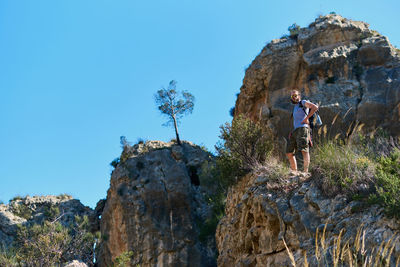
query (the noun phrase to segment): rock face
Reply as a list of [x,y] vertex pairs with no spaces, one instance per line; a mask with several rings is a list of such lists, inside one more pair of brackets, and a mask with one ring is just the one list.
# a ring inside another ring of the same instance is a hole
[[244,114],[272,129],[283,143],[292,127],[291,123],[291,112],[293,107],[289,101],[290,89],[297,88],[302,92],[303,98],[321,105],[320,114],[326,126],[325,135],[346,137],[356,130],[369,132],[378,127],[382,127],[388,130],[393,136],[400,136],[400,60],[399,51],[390,44],[388,38],[368,28],[367,23],[348,20],[338,15],[327,15],[317,19],[306,28],[300,28],[298,35],[271,41],[254,60],[247,70],[243,82],[235,107],[235,115]]
[[68,195],[61,195],[59,196],[35,196],[19,197],[12,199],[8,205],[0,204],[0,244],[3,244],[7,246],[11,244],[15,236],[18,224],[39,224],[53,215],[51,208],[57,208],[60,213],[59,221],[66,226],[75,220],[75,215],[93,217],[93,212],[90,208],[83,205],[79,200],[75,199]]
[[[362,206],[356,201],[348,201],[344,195],[338,195],[333,199],[325,198],[311,179],[301,184],[289,194],[280,191],[268,189],[268,177],[248,175],[234,187],[230,191],[227,198],[226,209],[226,215],[220,222],[217,229],[216,238],[219,253],[218,266],[291,266],[290,260],[282,240],[283,238],[294,255],[297,266],[303,266],[305,251],[310,266],[318,266],[315,256],[315,240],[316,228],[320,234],[327,223],[326,233],[329,250],[333,248],[333,235],[337,236],[342,229],[345,231],[342,240],[347,240],[356,236],[358,228],[362,225],[365,232],[365,243],[367,248],[378,247],[382,241],[390,239],[400,228],[399,222],[385,218],[382,209],[374,206],[360,212],[355,212]],[[400,254],[400,243],[397,239],[393,254],[397,258]]]
[[183,142],[182,146],[158,141],[151,141],[144,144],[137,144],[132,147],[126,146],[121,156],[121,160],[113,171],[101,222],[101,232],[103,239],[100,245],[100,251],[98,257],[99,266],[111,266],[114,259],[124,253],[133,252],[131,266],[215,266],[215,247],[204,245],[198,241],[198,228],[196,221],[200,222],[206,219],[210,211],[203,198],[199,181],[198,172],[203,162],[210,160],[210,155],[199,147],[187,142]]

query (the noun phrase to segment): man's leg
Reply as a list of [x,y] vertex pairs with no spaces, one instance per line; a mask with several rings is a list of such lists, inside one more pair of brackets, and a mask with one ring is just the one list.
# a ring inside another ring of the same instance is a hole
[[294,138],[295,133],[293,131],[289,136],[288,144],[287,145],[286,150],[286,154],[289,161],[291,170],[295,172],[297,172],[297,164],[296,159],[294,155],[295,151],[295,147],[297,146],[295,136]]
[[310,161],[309,147],[310,129],[307,127],[302,127],[304,128],[300,128],[297,137],[298,148],[302,153],[303,158],[303,162],[304,172],[308,173],[308,172]]
[[310,161],[310,157],[309,152],[303,151],[302,152],[303,160],[304,164],[303,162],[304,168],[304,172],[306,172],[307,174],[308,170]]
[[290,163],[291,170],[293,171],[297,171],[297,164],[296,159],[293,153],[288,153],[286,154]]

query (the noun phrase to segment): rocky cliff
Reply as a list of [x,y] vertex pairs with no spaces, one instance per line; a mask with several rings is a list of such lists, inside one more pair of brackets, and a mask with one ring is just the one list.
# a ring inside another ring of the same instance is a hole
[[[266,45],[247,69],[235,106],[234,116],[243,114],[271,129],[282,144],[286,143],[286,138],[292,128],[291,117],[290,90],[297,89],[301,91],[304,99],[320,104],[320,113],[325,125],[319,134],[329,137],[339,137],[346,138],[356,131],[373,132],[380,126],[394,136],[400,136],[400,52],[390,44],[388,38],[370,29],[367,23],[349,20],[335,14],[318,17],[309,27],[292,31],[290,36],[275,40]],[[268,175],[258,174],[247,174],[238,184],[231,188],[226,200],[225,215],[218,225],[216,236],[216,240],[219,253],[218,266],[292,266],[287,249],[293,253],[294,260],[298,266],[303,266],[305,255],[310,266],[319,266],[316,251],[316,244],[322,245],[321,235],[316,239],[316,231],[325,232],[324,240],[327,266],[332,266],[338,236],[351,244],[356,239],[364,239],[363,248],[375,248],[375,252],[384,247],[400,228],[399,221],[385,217],[383,209],[376,206],[365,207],[361,202],[355,201],[344,195],[337,195],[333,198],[325,197],[318,185],[316,176],[307,179],[295,176],[281,178],[282,185],[273,185]],[[393,256],[400,257],[400,243],[398,239],[391,243]]]
[[383,127],[396,136],[400,136],[400,60],[399,51],[390,44],[388,38],[369,28],[367,23],[349,20],[338,15],[333,14],[319,17],[306,28],[301,28],[297,31],[293,31],[291,36],[271,41],[254,60],[246,71],[242,86],[235,107],[235,115],[244,114],[256,120],[273,129],[278,138],[284,143],[283,137],[287,137],[290,130],[291,113],[292,107],[289,101],[289,93],[291,89],[296,88],[302,91],[303,98],[321,104],[320,113],[326,126],[325,133],[333,137],[337,135],[343,137],[350,135],[355,130],[372,131],[378,127]]
[[[285,187],[291,186],[293,190],[288,193],[283,190],[272,189],[269,177],[261,175],[248,175],[231,189],[227,197],[226,208],[226,215],[220,222],[217,229],[216,238],[219,254],[217,266],[292,266],[283,239],[291,251],[298,266],[303,266],[305,253],[310,266],[319,266],[316,259],[315,248],[316,232],[319,228],[320,238],[324,227],[327,247],[326,251],[332,252],[335,246],[334,241],[343,230],[342,240],[354,240],[359,232],[365,231],[363,235],[365,247],[378,249],[382,241],[386,242],[397,233],[400,228],[399,222],[385,217],[382,209],[375,206],[364,209],[359,201],[351,201],[344,195],[338,195],[334,198],[325,198],[313,180],[303,181],[297,177],[290,177],[286,181]],[[396,257],[400,256],[400,241],[396,238],[393,248],[392,255]],[[331,260],[329,264],[323,266],[333,266]]]
[[93,227],[96,228],[96,226],[99,222],[94,218],[92,209],[83,205],[79,200],[75,199],[68,195],[62,195],[58,196],[37,196],[17,197],[13,199],[7,204],[0,204],[0,245],[3,244],[7,246],[13,242],[17,229],[17,225],[26,225],[39,224],[53,216],[57,216],[57,221],[61,222],[63,225],[67,226],[75,220],[75,216],[87,216],[92,219]]
[[201,165],[211,157],[209,153],[188,142],[183,142],[181,147],[173,143],[165,143],[158,141],[147,142],[125,147],[118,164],[113,172],[101,221],[101,230],[102,240],[98,257],[99,266],[110,266],[117,257],[124,253],[133,252],[131,266],[215,266],[215,246],[201,243],[198,238],[199,227],[198,223],[204,222],[209,215],[210,211],[204,199],[198,175]]

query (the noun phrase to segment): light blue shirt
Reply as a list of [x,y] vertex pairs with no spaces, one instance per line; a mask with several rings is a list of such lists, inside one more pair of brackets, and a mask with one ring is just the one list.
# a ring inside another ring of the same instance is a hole
[[308,116],[305,113],[309,114],[309,108],[306,108],[305,103],[310,103],[310,102],[305,100],[301,100],[301,102],[306,112],[304,112],[303,108],[298,105],[300,104],[296,104],[293,110],[293,119],[294,129],[296,129],[302,127],[309,127],[309,125],[308,124],[304,124],[300,123]]

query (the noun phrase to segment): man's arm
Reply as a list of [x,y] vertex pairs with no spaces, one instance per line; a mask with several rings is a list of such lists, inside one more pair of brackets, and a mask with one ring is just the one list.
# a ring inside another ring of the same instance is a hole
[[301,122],[304,124],[304,123],[309,124],[309,118],[318,110],[318,106],[310,102],[306,101],[305,102],[305,107],[308,108],[309,108],[309,112],[305,119]]

